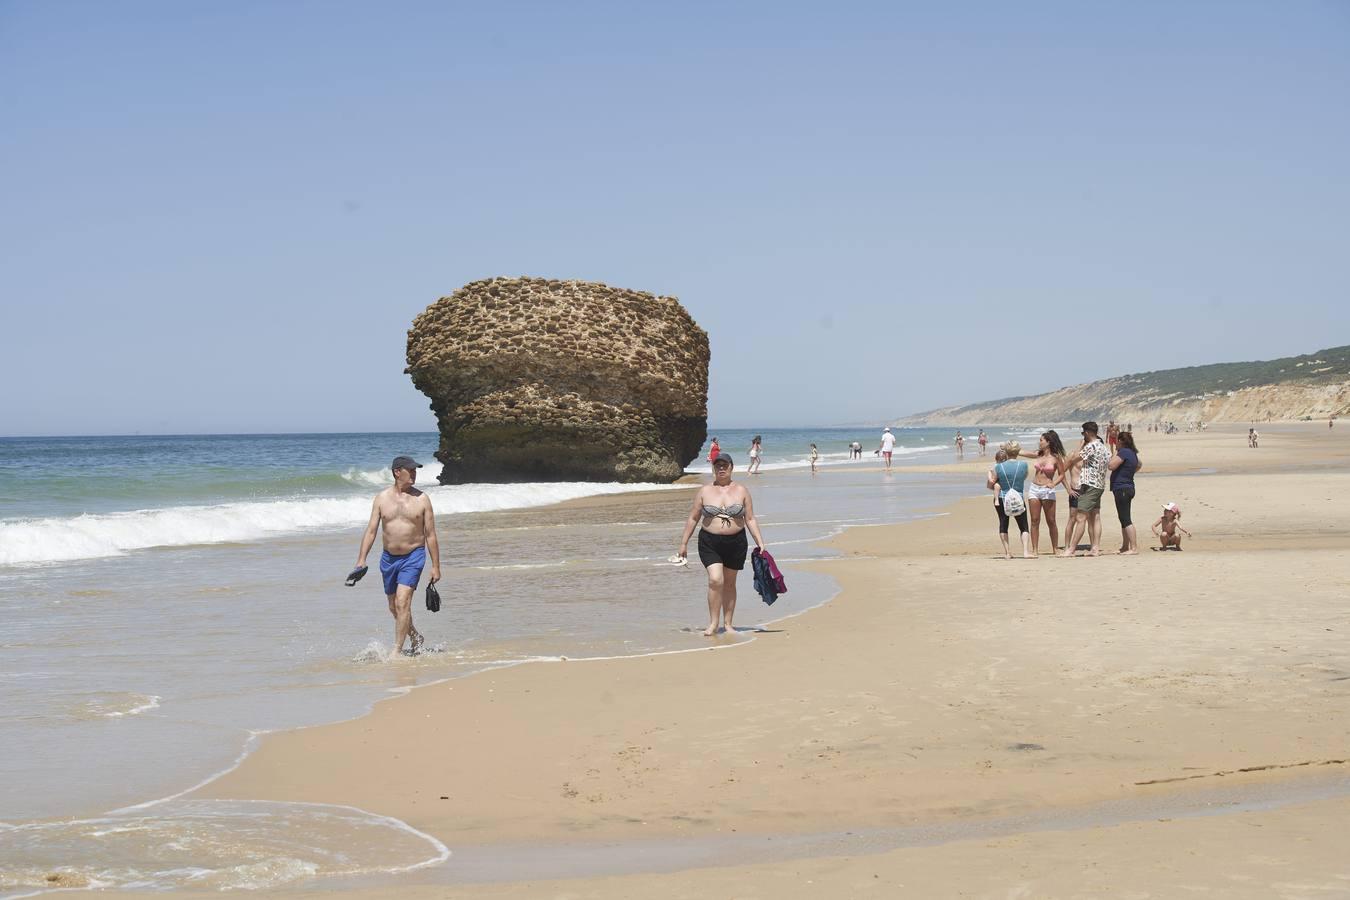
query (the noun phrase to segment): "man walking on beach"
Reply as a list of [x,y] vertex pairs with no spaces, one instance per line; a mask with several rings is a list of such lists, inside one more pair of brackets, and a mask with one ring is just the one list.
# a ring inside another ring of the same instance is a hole
[[1082,424],[1082,445],[1065,460],[1065,470],[1081,462],[1080,484],[1076,492],[1071,488],[1069,492],[1072,498],[1075,494],[1077,501],[1068,530],[1068,537],[1061,557],[1070,557],[1075,555],[1079,538],[1083,536],[1085,529],[1090,539],[1089,556],[1098,556],[1101,533],[1100,506],[1105,489],[1109,462],[1111,455],[1098,436],[1098,425],[1094,420]]
[[895,441],[894,435],[889,427],[885,427],[882,435],[880,447],[880,452],[885,462],[885,470],[890,471],[892,464],[892,458]]
[[[374,499],[370,518],[361,542],[357,563],[357,570],[364,569],[378,529],[383,528],[383,551],[380,565],[389,610],[395,621],[394,650],[408,656],[416,655],[425,639],[413,626],[411,611],[412,599],[430,550],[432,584],[440,580],[439,548],[430,498],[414,486],[418,464],[408,456],[397,456],[391,464],[395,484],[379,493]],[[403,644],[411,636],[411,649],[404,650]]]

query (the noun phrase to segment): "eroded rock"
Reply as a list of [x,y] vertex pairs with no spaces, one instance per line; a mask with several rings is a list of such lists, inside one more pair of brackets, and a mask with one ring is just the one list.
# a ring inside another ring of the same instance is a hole
[[416,318],[408,334],[407,369],[416,387],[428,396],[439,424],[442,483],[582,480],[586,481],[667,482],[677,479],[705,440],[709,340],[676,298],[611,287],[600,283],[532,278],[497,278],[473,282],[438,300]]

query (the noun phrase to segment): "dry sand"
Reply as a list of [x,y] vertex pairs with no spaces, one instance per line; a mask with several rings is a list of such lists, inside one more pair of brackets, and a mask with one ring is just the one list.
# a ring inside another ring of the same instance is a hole
[[[1263,428],[1262,449],[1247,450],[1242,428],[1172,436],[1139,434],[1144,464],[1134,508],[1144,550],[1137,558],[1002,560],[989,499],[962,501],[930,521],[851,530],[835,541],[846,560],[819,563],[841,581],[839,598],[752,641],[720,650],[629,659],[532,664],[415,690],[354,721],[272,736],[241,767],[204,788],[198,796],[343,803],[402,819],[459,851],[445,867],[353,889],[356,893],[476,897],[1350,897],[1350,861],[1342,828],[1350,809],[1350,507],[1350,436],[1322,425]],[[1168,499],[1181,503],[1194,538],[1182,553],[1149,551],[1148,527]],[[500,884],[446,886],[460,861],[476,857]],[[934,468],[979,476],[989,462],[971,452],[964,463]],[[529,880],[542,853],[564,880]],[[1104,549],[1119,545],[1114,509],[1106,510]]]

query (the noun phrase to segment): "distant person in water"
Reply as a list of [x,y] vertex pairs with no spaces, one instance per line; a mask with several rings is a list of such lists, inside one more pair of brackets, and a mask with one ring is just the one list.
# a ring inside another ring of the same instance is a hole
[[955,441],[956,450],[958,459],[963,459],[963,454],[964,438],[961,432],[959,430],[956,434]]
[[[367,527],[361,541],[356,568],[363,571],[378,530],[383,532],[383,550],[380,566],[389,611],[394,620],[394,651],[409,656],[415,655],[424,643],[424,636],[414,627],[411,611],[412,600],[430,551],[431,584],[441,578],[438,543],[431,501],[427,495],[415,487],[416,469],[422,467],[408,456],[398,456],[392,461],[391,468],[395,483],[375,496]],[[411,647],[405,650],[403,644],[411,637]]]
[[707,570],[708,584],[707,598],[709,619],[704,635],[713,637],[719,630],[734,631],[733,619],[737,600],[736,579],[745,564],[748,550],[747,529],[761,550],[766,548],[755,517],[750,493],[745,487],[732,481],[733,459],[723,454],[713,464],[713,484],[703,486],[696,495],[682,534],[678,552],[680,558],[687,558],[689,541],[695,528],[699,528],[698,545],[699,558]]
[[714,463],[720,454],[720,447],[717,438],[714,436],[711,440],[708,460],[710,464]]
[[758,474],[760,466],[762,451],[762,436],[756,435],[752,440],[749,452],[750,463],[748,469],[748,474]]
[[894,435],[889,427],[885,427],[881,439],[879,451],[884,460],[886,470],[889,471],[892,465],[892,458],[895,441]]
[[862,446],[860,442],[855,441],[850,444],[850,456],[854,459],[862,459]]
[[987,444],[988,442],[987,436],[983,429],[980,429],[978,435],[979,455],[982,457],[986,455]]
[[812,443],[810,446],[810,465],[812,474],[816,474],[819,455],[816,444]]
[[1192,537],[1191,533],[1180,526],[1181,508],[1174,502],[1170,502],[1164,505],[1161,517],[1152,525],[1152,531],[1160,542],[1160,550],[1174,549],[1180,552],[1181,548],[1181,538],[1178,532],[1185,533],[1187,537]]

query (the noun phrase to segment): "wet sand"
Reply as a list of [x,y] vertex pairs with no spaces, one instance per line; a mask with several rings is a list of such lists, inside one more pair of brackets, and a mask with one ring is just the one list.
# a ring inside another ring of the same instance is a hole
[[[1349,436],[1321,425],[1262,428],[1262,449],[1248,450],[1242,428],[1170,436],[1138,434],[1143,462],[1135,505],[1141,556],[1003,561],[988,497],[960,502],[927,522],[851,529],[835,542],[847,559],[813,564],[838,578],[843,592],[830,604],[720,652],[533,664],[418,689],[354,721],[271,736],[241,767],[198,792],[199,797],[337,802],[400,819],[459,851],[460,859],[376,885],[326,885],[356,892],[495,897],[1138,896],[1350,896],[1350,871],[1339,826],[1350,812],[1350,649]],[[1148,528],[1168,499],[1181,503],[1191,539],[1182,553],[1150,551]],[[964,463],[935,467],[980,479],[989,461],[969,452]],[[1119,546],[1114,510],[1106,510],[1103,548]],[[1211,806],[1202,793],[1220,785],[1236,794]],[[905,846],[924,828],[936,836],[925,845]],[[757,601],[745,576],[741,602]]]

